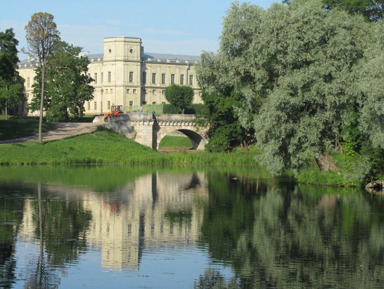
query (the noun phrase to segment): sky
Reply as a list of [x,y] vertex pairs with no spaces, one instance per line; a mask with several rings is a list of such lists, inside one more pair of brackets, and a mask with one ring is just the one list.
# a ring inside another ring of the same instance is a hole
[[[54,21],[57,25],[62,40],[70,44],[81,47],[91,54],[103,52],[103,39],[107,37],[116,37],[120,36],[141,38],[144,52],[191,55],[199,55],[204,51],[216,52],[219,47],[219,38],[221,34],[223,18],[234,1],[226,0],[191,0],[187,1],[175,0],[76,0],[25,0],[11,1],[3,0],[0,11],[0,31],[4,31],[9,28],[13,28],[16,38],[19,42],[18,50],[28,45],[25,39],[25,27],[33,14],[39,12],[48,12],[54,16]],[[275,2],[282,2],[278,0],[247,0],[247,2],[260,6],[266,10]],[[23,59],[28,57],[24,54],[20,53],[18,58]]]

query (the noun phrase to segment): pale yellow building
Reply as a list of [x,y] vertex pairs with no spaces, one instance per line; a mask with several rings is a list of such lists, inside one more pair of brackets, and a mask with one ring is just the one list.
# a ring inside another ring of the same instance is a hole
[[[104,38],[104,54],[82,54],[90,59],[90,63],[88,69],[88,73],[94,80],[92,84],[95,88],[93,100],[85,103],[85,114],[98,114],[110,111],[112,105],[122,105],[125,110],[131,110],[146,104],[156,104],[167,103],[165,96],[165,89],[172,84],[192,86],[194,93],[194,98],[193,103],[202,103],[201,92],[196,79],[195,65],[199,63],[200,57],[196,56],[174,55],[169,54],[145,53],[143,48],[141,38],[125,37]],[[20,63],[18,71],[25,80],[25,88],[29,103],[32,97],[32,85],[35,74],[34,69],[35,68],[33,59]]]

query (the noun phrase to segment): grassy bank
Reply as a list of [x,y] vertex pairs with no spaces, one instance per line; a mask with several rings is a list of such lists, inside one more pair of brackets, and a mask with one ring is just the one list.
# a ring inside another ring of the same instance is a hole
[[165,136],[161,141],[159,145],[159,149],[170,149],[175,148],[184,149],[184,150],[192,148],[193,146],[189,138],[188,137],[178,136]]
[[[0,120],[0,140],[4,140],[29,136],[33,135],[38,134],[39,123],[38,119],[32,119],[18,119]],[[47,131],[55,129],[56,125],[52,123],[48,123],[44,122],[43,125],[43,132],[47,132]]]
[[13,144],[0,145],[0,164],[13,165],[33,165],[38,164],[61,165],[86,164],[144,164],[148,165],[169,164],[229,164],[256,165],[253,156],[254,152],[247,150],[241,150],[230,154],[222,153],[213,154],[206,152],[181,152],[166,154],[159,153],[130,140],[114,132],[99,127],[95,133],[71,137],[56,141],[46,141],[41,144],[36,142],[29,142]]

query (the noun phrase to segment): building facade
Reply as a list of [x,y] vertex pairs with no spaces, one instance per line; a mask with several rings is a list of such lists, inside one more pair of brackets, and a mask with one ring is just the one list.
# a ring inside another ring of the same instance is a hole
[[[173,84],[191,86],[194,91],[194,98],[193,103],[202,103],[201,95],[201,91],[197,83],[195,65],[199,63],[200,57],[196,56],[175,55],[167,54],[145,53],[140,38],[124,37],[104,38],[104,54],[83,54],[91,60],[88,69],[88,74],[94,80],[92,84],[95,88],[93,100],[85,103],[85,114],[100,114],[110,111],[112,105],[122,105],[126,111],[131,110],[135,110],[139,107],[146,104],[158,104],[167,103],[165,96],[165,88]],[[35,67],[33,60],[31,60],[20,63],[18,71],[25,80],[25,88],[29,104],[32,98],[32,86],[35,73],[34,71]]]

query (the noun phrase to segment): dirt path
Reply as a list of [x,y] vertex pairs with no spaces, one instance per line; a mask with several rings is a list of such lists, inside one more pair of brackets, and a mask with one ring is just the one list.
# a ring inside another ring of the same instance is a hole
[[[98,128],[96,127],[103,124],[99,122],[100,123],[56,123],[57,129],[42,134],[43,141],[52,140],[56,140],[64,138],[69,136],[78,135],[86,133],[91,133],[93,132]],[[21,138],[5,140],[0,141],[0,144],[8,144],[25,142],[34,141],[38,141],[38,134],[33,136],[25,137]]]

